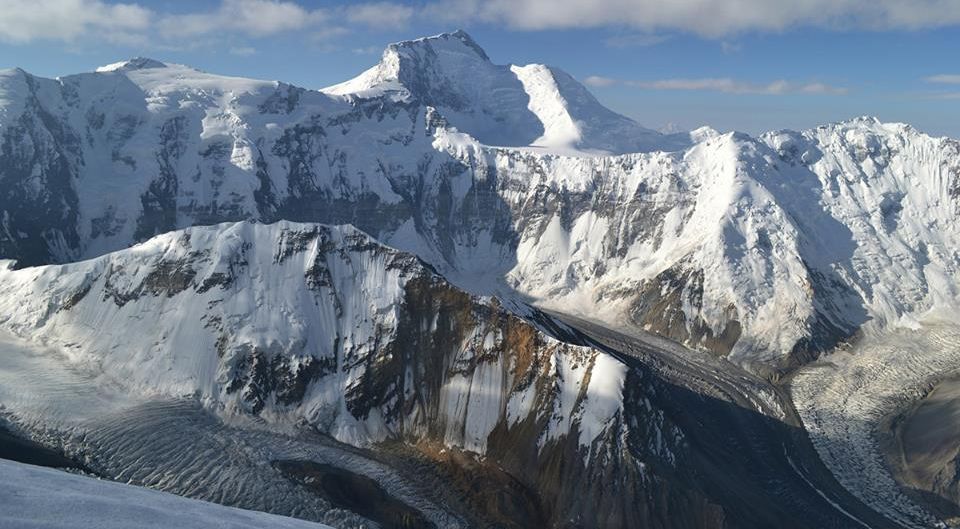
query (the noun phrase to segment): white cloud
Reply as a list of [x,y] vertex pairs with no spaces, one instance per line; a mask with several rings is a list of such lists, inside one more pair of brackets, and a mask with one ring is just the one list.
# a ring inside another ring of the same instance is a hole
[[669,40],[670,36],[654,34],[640,33],[636,34],[618,35],[608,38],[605,42],[607,46],[614,48],[649,47],[662,43]]
[[739,81],[729,78],[677,78],[651,81],[624,81],[625,85],[642,89],[657,90],[700,91],[712,91],[735,94],[783,95],[793,93],[839,95],[847,94],[848,90],[842,87],[836,87],[822,83],[810,83],[802,84],[792,83],[785,80],[777,80],[764,84],[759,84]]
[[349,6],[345,10],[347,20],[351,22],[365,25],[374,28],[389,27],[393,28],[406,26],[409,21],[414,15],[414,9],[408,6],[387,2],[376,2],[364,4],[357,4]]
[[730,54],[740,52],[742,49],[742,45],[738,43],[727,41],[720,42],[721,50],[724,54]]
[[[0,0],[0,41],[23,43],[39,40],[70,42],[81,40],[106,40],[114,43],[145,45],[160,49],[202,42],[208,45],[222,39],[227,52],[243,54],[250,46],[237,38],[261,38],[282,34],[299,33],[314,41],[342,36],[358,26],[371,27],[395,27],[406,24],[416,13],[413,8],[392,2],[353,3],[317,9],[305,7],[310,4],[304,0],[221,0],[214,7],[175,13],[143,7],[145,0],[128,0],[127,4],[108,0]],[[230,49],[226,43],[236,43],[235,49]]]
[[324,22],[327,16],[322,10],[309,11],[293,2],[270,0],[223,0],[216,11],[162,16],[158,23],[158,30],[164,37],[175,38],[210,35],[215,32],[231,32],[256,37],[262,37],[283,32],[300,30]]
[[801,92],[813,94],[819,94],[842,95],[848,93],[848,89],[843,87],[836,87],[822,83],[812,83],[808,84],[802,85],[797,89]]
[[310,35],[310,40],[316,43],[319,42],[326,42],[346,35],[350,33],[350,30],[344,27],[338,26],[328,26],[326,27],[321,27],[314,30]]
[[615,79],[599,76],[589,76],[582,81],[587,85],[594,87],[605,87],[613,85],[619,82]]
[[761,84],[739,81],[727,77],[719,78],[678,78],[655,80],[624,80],[600,76],[590,76],[583,79],[583,83],[589,86],[600,88],[616,85],[621,85],[648,90],[685,91],[712,91],[733,94],[756,94],[763,95],[806,94],[843,95],[849,92],[846,88],[834,86],[819,82],[803,83],[796,83],[783,80],[776,80],[765,84]]
[[230,54],[240,56],[248,56],[256,54],[256,49],[252,47],[246,46],[236,46],[232,47],[228,50]]
[[428,8],[431,14],[450,20],[467,19],[507,25],[515,29],[534,30],[567,28],[632,27],[646,31],[669,30],[687,31],[709,37],[718,37],[745,31],[778,31],[797,26],[812,26],[836,29],[919,29],[960,25],[960,0],[793,0],[789,1],[757,0],[446,0],[438,0]]
[[947,84],[960,84],[960,74],[943,74],[939,75],[936,75],[925,78],[925,82],[926,81],[930,83]]
[[383,51],[383,47],[377,46],[367,46],[365,47],[354,48],[351,50],[354,54],[363,55],[379,55]]
[[97,0],[4,0],[0,13],[0,40],[18,43],[24,43],[36,40],[50,40],[71,41],[93,33],[108,40],[123,42],[137,40],[139,34],[150,25],[152,13],[147,9],[134,4],[110,4]]

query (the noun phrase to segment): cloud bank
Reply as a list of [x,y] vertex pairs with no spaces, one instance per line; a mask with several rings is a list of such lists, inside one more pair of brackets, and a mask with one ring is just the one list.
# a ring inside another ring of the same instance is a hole
[[945,84],[960,84],[960,74],[939,74],[941,75],[936,75],[925,78],[925,82],[926,81],[930,83]]
[[783,1],[759,0],[444,0],[431,5],[434,14],[456,20],[473,20],[506,25],[515,29],[532,30],[611,27],[630,27],[647,31],[677,30],[714,38],[747,31],[780,31],[798,26],[810,26],[834,29],[922,29],[960,25],[960,2],[953,0],[797,0]]
[[325,3],[319,8],[304,0],[223,0],[212,9],[181,13],[157,12],[134,0],[4,0],[0,9],[0,41],[22,43],[37,40],[73,41],[82,38],[96,38],[122,42],[148,38],[173,40],[187,37],[237,34],[255,38],[293,31],[316,31],[329,34],[332,28],[355,26],[396,29],[414,20],[436,23],[494,24],[520,30],[541,30],[587,28],[607,28],[637,32],[611,37],[608,45],[622,47],[655,45],[669,37],[658,32],[687,32],[714,39],[749,31],[775,32],[797,27],[816,27],[832,29],[917,30],[960,25],[960,0],[945,0],[668,0],[433,0],[415,4],[387,1]]
[[0,8],[0,39],[10,42],[22,43],[43,39],[69,41],[92,34],[110,41],[125,41],[135,39],[138,34],[151,26],[153,15],[151,11],[136,4],[108,3],[97,0],[5,0]]
[[325,8],[307,8],[305,3],[288,0],[221,0],[215,8],[175,14],[155,11],[137,3],[122,3],[99,0],[4,0],[0,9],[0,41],[12,43],[27,43],[40,40],[70,42],[82,39],[91,39],[133,44],[150,42],[160,44],[191,38],[220,38],[233,36],[261,38],[292,32],[304,32],[319,38],[340,35],[346,32],[344,26],[396,28],[405,24],[415,15],[415,10],[408,6],[386,1],[344,4]]

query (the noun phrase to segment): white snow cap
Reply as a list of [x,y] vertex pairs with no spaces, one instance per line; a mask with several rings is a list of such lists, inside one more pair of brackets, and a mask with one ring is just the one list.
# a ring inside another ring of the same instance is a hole
[[136,57],[129,60],[114,63],[99,67],[95,71],[98,73],[104,73],[118,71],[129,71],[160,68],[167,68],[167,64],[153,59],[142,57]]

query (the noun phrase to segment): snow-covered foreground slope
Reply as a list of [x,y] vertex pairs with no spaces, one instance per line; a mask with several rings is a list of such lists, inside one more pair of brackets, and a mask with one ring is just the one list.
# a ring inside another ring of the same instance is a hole
[[[726,357],[759,373],[774,375],[808,360],[868,325],[881,329],[907,325],[929,310],[956,306],[959,235],[955,222],[960,186],[960,144],[947,138],[932,138],[907,126],[860,119],[801,132],[776,132],[757,137],[699,129],[676,145],[605,109],[569,76],[545,66],[499,67],[463,32],[390,45],[378,65],[355,79],[322,92],[271,82],[223,77],[143,58],[117,64],[103,71],[49,80],[11,69],[0,74],[0,256],[17,259],[21,266],[93,257],[180,227],[246,219],[350,223],[392,246],[418,255],[456,284],[473,292],[599,317],[612,326],[632,325]],[[641,145],[652,137],[664,151]],[[596,149],[624,154],[602,156]]]
[[176,527],[186,529],[234,528],[239,529],[329,529],[328,526],[285,517],[227,507],[142,488],[4,460],[0,460],[0,526],[10,529],[127,529],[131,527],[165,529]]

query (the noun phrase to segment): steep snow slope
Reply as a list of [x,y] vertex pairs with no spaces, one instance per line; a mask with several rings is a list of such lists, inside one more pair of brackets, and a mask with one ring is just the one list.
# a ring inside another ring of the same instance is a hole
[[214,527],[262,529],[322,529],[328,526],[280,516],[232,508],[137,487],[4,460],[0,460],[0,471],[4,478],[0,482],[0,525],[10,529],[123,529],[131,527],[167,529],[173,527],[188,529],[208,529]]
[[[776,132],[757,140],[741,134],[717,134],[702,130],[694,147],[679,153],[651,153],[599,158],[547,156],[467,144],[450,133],[438,134],[437,145],[484,174],[497,174],[498,195],[510,209],[518,244],[506,267],[497,270],[515,290],[558,310],[576,310],[611,321],[628,321],[688,344],[712,350],[759,371],[802,362],[863,328],[880,330],[913,323],[926,312],[956,306],[960,234],[955,222],[960,185],[960,144],[952,139],[930,137],[906,126],[864,118],[800,133]],[[453,268],[468,271],[468,263],[457,263]]]
[[784,164],[782,181],[762,182],[779,194],[778,201],[786,207],[804,234],[804,259],[816,269],[831,269],[852,291],[849,295],[860,303],[873,328],[914,325],[928,314],[957,308],[960,230],[956,221],[960,206],[960,141],[930,137],[905,124],[884,124],[873,118],[863,118],[799,133],[785,132],[767,134],[762,139],[776,150]]
[[953,222],[960,193],[960,148],[955,140],[932,138],[910,128],[863,118],[803,132],[780,131],[757,138],[702,129],[690,134],[686,149],[605,156],[572,151],[559,145],[603,148],[607,132],[625,138],[622,118],[600,107],[583,88],[551,67],[496,67],[466,34],[456,33],[390,45],[378,67],[323,94],[278,83],[221,77],[141,58],[111,66],[108,71],[45,81],[15,69],[0,76],[0,256],[18,259],[21,266],[97,256],[176,228],[244,219],[349,223],[395,247],[417,254],[457,285],[476,293],[598,317],[613,326],[634,325],[774,376],[870,326],[880,329],[909,324],[929,309],[955,307],[959,235]]

